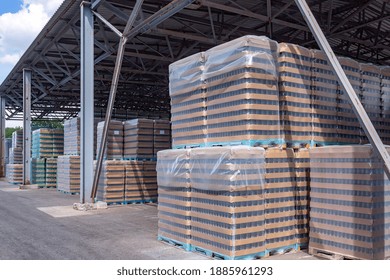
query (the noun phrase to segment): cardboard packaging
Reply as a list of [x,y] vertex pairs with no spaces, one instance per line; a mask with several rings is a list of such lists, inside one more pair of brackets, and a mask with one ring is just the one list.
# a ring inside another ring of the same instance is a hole
[[46,160],[45,158],[39,159],[33,158],[31,161],[31,178],[32,184],[35,184],[42,188],[46,186]]
[[156,161],[146,161],[132,160],[125,162],[125,189],[124,200],[127,202],[157,202],[157,184]]
[[152,159],[154,155],[153,152],[154,130],[154,124],[153,120],[147,119],[135,119],[124,122],[124,158],[129,159],[140,159],[138,160],[147,159]]
[[[96,199],[99,201],[103,201],[109,203],[120,203],[124,202],[125,182],[125,166],[126,162],[121,160],[105,160],[102,164],[101,174],[99,179]],[[96,168],[96,160],[94,163]]]
[[46,159],[45,180],[45,187],[50,188],[56,188],[57,182],[57,158],[48,158]]
[[22,184],[23,182],[23,164],[7,164],[6,167],[6,177],[8,182],[12,184]]
[[171,125],[169,120],[154,120],[153,143],[153,157],[157,159],[157,153],[162,150],[170,149],[171,147]]
[[39,128],[41,129],[34,130],[32,134],[32,158],[38,159],[45,158],[57,157],[63,155],[64,149],[64,133],[62,129],[57,129]]
[[373,151],[370,145],[360,146],[335,146],[310,149],[311,182],[310,201],[310,235],[309,250],[324,250],[336,254],[358,259],[386,259],[390,257],[389,240],[388,218],[390,211],[389,182],[384,173],[382,163]]
[[382,140],[386,145],[390,145],[390,67],[382,67],[381,70],[381,92],[382,114],[382,122],[380,126],[385,127],[379,131],[379,134]]
[[80,192],[80,156],[64,155],[66,156],[59,156],[57,162],[57,190],[61,191],[66,193],[75,194]]
[[[108,134],[106,147],[104,155],[104,159],[110,160],[115,159],[123,159],[124,137],[124,126],[122,122],[115,120],[111,120],[108,129]],[[96,155],[98,155],[100,147],[104,125],[104,121],[98,123],[97,130],[97,144]]]

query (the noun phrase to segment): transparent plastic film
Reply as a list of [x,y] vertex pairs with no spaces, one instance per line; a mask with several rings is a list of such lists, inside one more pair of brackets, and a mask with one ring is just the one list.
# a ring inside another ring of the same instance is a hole
[[381,138],[385,145],[390,145],[390,67],[382,67],[381,70],[381,91],[382,109],[382,113],[383,121],[382,125],[384,125],[384,128],[382,129],[382,133],[380,133]]
[[262,148],[254,148],[246,146],[236,146],[234,147],[219,147],[194,149],[190,151],[190,177],[191,187],[195,189],[206,190],[227,191],[248,190],[246,189],[260,190],[264,189],[265,160],[264,159],[265,150]]
[[167,187],[190,187],[189,182],[189,160],[190,150],[186,149],[182,149],[178,150],[165,150],[157,152],[157,164],[156,168],[157,172],[157,180],[158,186]]
[[280,142],[279,100],[277,66],[276,68],[278,46],[276,42],[265,37],[245,36],[213,48],[205,52],[205,64],[204,75],[206,94],[207,118],[207,141],[210,145],[221,143],[237,143],[254,145],[257,143],[261,145]]

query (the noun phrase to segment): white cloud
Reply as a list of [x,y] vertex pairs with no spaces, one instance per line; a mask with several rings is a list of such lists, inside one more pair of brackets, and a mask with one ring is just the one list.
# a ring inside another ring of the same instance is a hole
[[[63,1],[64,0],[24,0],[19,11],[15,13],[7,13],[0,15],[0,68],[5,66],[2,64],[15,65],[18,60],[24,52],[36,37],[53,14],[58,8]],[[5,77],[0,75],[0,84]]]
[[18,54],[5,54],[4,56],[0,57],[0,64],[10,64],[15,65],[19,59],[20,57],[20,55]]

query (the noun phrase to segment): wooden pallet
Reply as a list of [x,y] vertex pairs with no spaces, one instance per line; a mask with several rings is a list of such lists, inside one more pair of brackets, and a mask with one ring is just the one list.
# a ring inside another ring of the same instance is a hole
[[349,256],[338,253],[333,252],[328,250],[313,248],[314,247],[309,247],[308,251],[310,255],[316,256],[317,257],[324,258],[330,260],[361,260],[361,258],[353,257],[354,256]]

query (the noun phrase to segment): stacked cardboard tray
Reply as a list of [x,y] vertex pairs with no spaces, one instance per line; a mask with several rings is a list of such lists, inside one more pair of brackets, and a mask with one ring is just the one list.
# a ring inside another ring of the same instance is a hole
[[170,149],[171,147],[171,128],[170,121],[168,120],[154,120],[153,143],[153,158],[157,159],[157,153],[162,150]]
[[[108,131],[107,142],[105,151],[104,156],[105,159],[122,159],[123,155],[124,138],[124,134],[123,123],[120,121],[115,120],[111,120],[111,121],[108,127]],[[97,130],[97,145],[96,154],[98,155],[102,138],[103,131],[104,125],[104,121],[98,123]]]
[[297,244],[300,248],[307,247],[309,242],[309,210],[310,212],[309,203],[310,199],[309,195],[310,185],[310,155],[308,149],[300,149],[297,151],[295,151],[295,177],[296,183],[295,204],[297,223]]
[[16,148],[9,148],[9,163],[12,164],[22,164],[23,162],[23,149],[18,147],[14,147]]
[[133,202],[157,202],[157,186],[156,161],[146,161],[132,160],[125,162],[125,194],[124,201],[128,203]]
[[56,188],[57,184],[57,158],[48,158],[46,159],[45,180],[45,187],[50,188]]
[[360,146],[344,146],[324,147],[310,150],[311,164],[311,201],[310,236],[309,251],[314,254],[324,251],[331,254],[360,259],[385,259],[390,257],[390,231],[388,226],[390,213],[389,205],[390,199],[390,184],[383,171],[383,165],[372,149],[370,145]]
[[[337,128],[338,140],[337,142],[340,144],[360,144],[361,127],[353,110],[348,97],[340,84],[339,87],[339,93],[338,116],[338,124]],[[359,98],[361,98],[361,79],[360,64],[356,61],[349,58],[339,57],[339,61],[347,77],[356,93]]]
[[154,134],[154,121],[149,119],[136,119],[132,120],[124,121],[124,159],[152,159],[154,156],[153,150]]
[[207,145],[209,146],[233,143],[254,145],[269,145],[280,143],[281,138],[280,134],[278,78],[276,65],[278,49],[278,43],[265,37],[245,36],[213,48],[205,52],[205,67],[204,72],[206,95]]
[[12,184],[22,184],[23,182],[23,164],[7,164],[6,167],[6,177],[8,182]]
[[313,118],[313,144],[323,145],[332,144],[336,144],[338,140],[337,130],[338,122],[338,97],[339,89],[337,77],[334,74],[331,66],[328,61],[324,52],[315,50],[313,53],[314,57],[313,68],[313,89],[312,96]]
[[80,192],[80,156],[74,156],[67,155],[63,156],[59,156],[57,162],[57,190],[62,192],[71,194],[75,194]]
[[313,122],[312,117],[311,99],[312,93],[312,77],[313,55],[312,51],[297,45],[282,43],[279,46],[278,70],[279,74],[279,85],[281,110],[281,119],[283,126],[284,139],[287,145],[296,147],[302,145],[311,143],[313,130],[312,126]]
[[[370,64],[360,64],[362,84],[362,104],[370,119],[378,133],[383,135],[384,130],[386,127],[381,125],[381,106],[382,108],[381,99],[381,88],[380,67]],[[365,144],[369,142],[363,130],[361,130],[361,143]]]
[[204,69],[204,53],[199,53],[173,63],[169,67],[169,92],[171,100],[172,141],[172,144],[174,148],[195,145],[205,145],[207,136],[206,125],[206,95],[204,85],[204,79],[203,75]]
[[59,155],[63,155],[64,147],[64,133],[62,129],[55,129],[39,128],[41,129],[34,130],[32,136],[32,158],[37,158],[35,159],[43,158],[58,157]]
[[106,160],[102,162],[102,167],[99,182],[98,184],[97,197],[96,197],[98,201],[103,201],[109,203],[120,203],[124,202],[125,182],[125,161],[119,160]]
[[294,247],[297,242],[297,228],[296,197],[295,162],[295,155],[293,149],[287,149],[271,148],[266,150],[265,155],[266,166],[265,203],[265,221],[266,249],[270,251],[288,247]]
[[46,159],[44,158],[40,159],[34,158],[31,161],[31,176],[32,184],[35,184],[42,188],[46,186]]
[[380,136],[382,140],[386,145],[390,145],[390,67],[385,67],[381,68],[381,86],[382,108],[382,121],[381,125],[385,128],[380,132]]
[[189,150],[183,149],[181,150],[166,150],[158,152],[157,171],[158,193],[158,238],[161,240],[171,240],[183,246],[187,250],[191,250],[191,194],[190,181],[189,158]]

